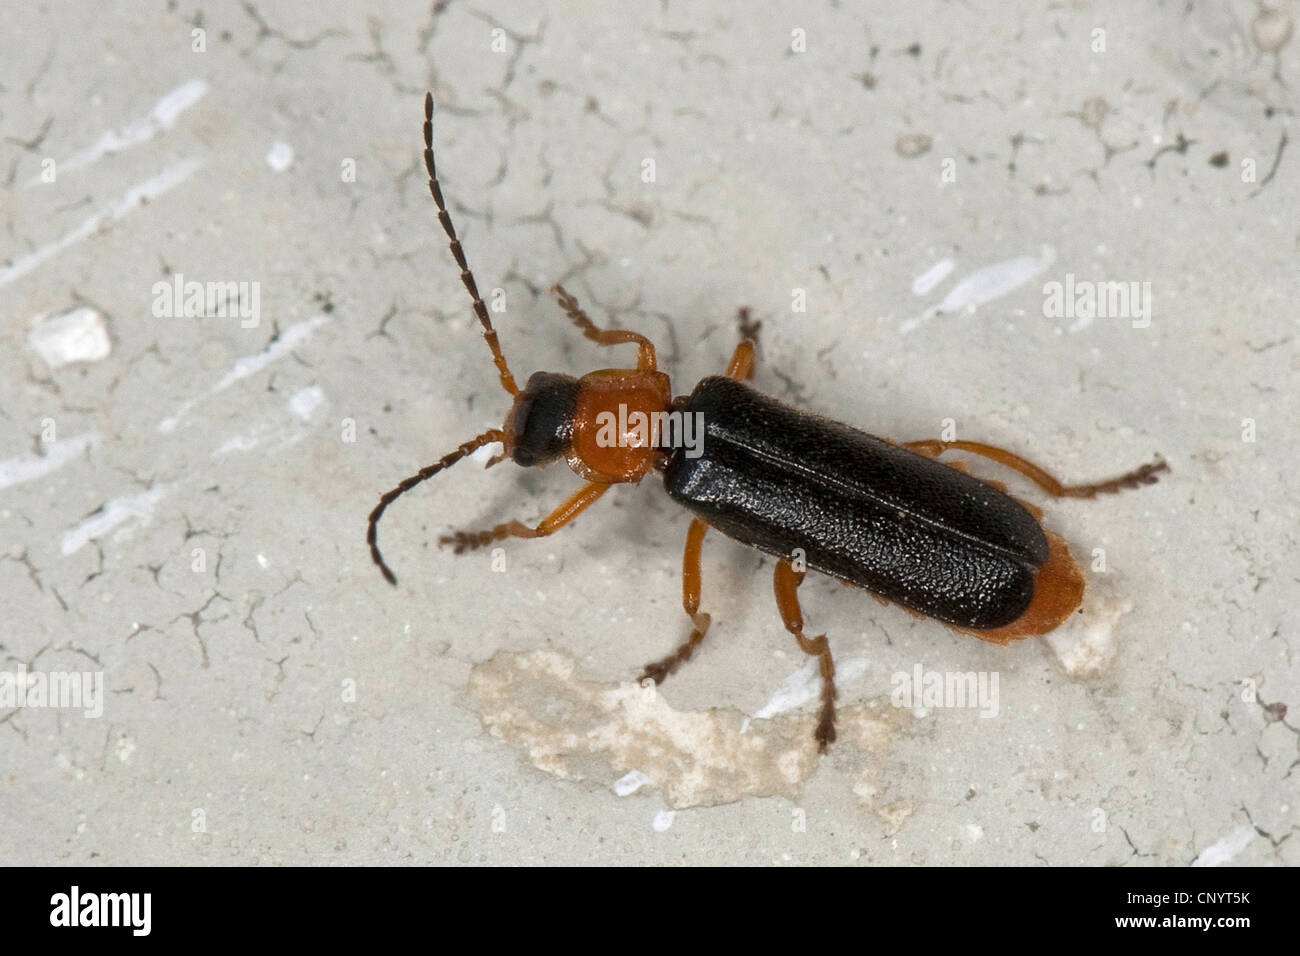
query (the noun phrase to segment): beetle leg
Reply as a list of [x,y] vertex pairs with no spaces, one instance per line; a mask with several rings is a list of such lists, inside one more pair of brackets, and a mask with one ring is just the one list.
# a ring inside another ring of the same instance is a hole
[[829,744],[836,739],[834,702],[837,694],[834,682],[834,664],[825,634],[811,639],[804,637],[802,615],[796,591],[804,578],[804,572],[795,570],[788,559],[782,558],[777,563],[774,575],[774,590],[779,613],[787,630],[794,635],[801,649],[807,654],[818,657],[822,681],[822,708],[814,736],[818,743],[820,753],[825,753]]
[[582,331],[585,337],[601,345],[612,345],[633,342],[638,345],[637,371],[656,370],[656,356],[654,346],[645,336],[630,330],[610,330],[598,328],[585,312],[578,304],[576,299],[558,284],[551,288],[564,312]]
[[439,546],[451,544],[457,555],[509,537],[533,538],[547,536],[561,528],[601,497],[612,485],[592,481],[583,486],[535,527],[530,527],[516,520],[500,524],[483,531],[459,531],[439,537]]
[[[941,443],[929,442],[912,442],[901,446],[930,458],[936,458],[944,449],[919,448],[913,447]],[[965,461],[958,460],[950,460],[942,463],[966,476],[971,474]],[[1008,493],[1007,486],[1003,482],[985,478],[976,478],[984,484],[1004,493]],[[1042,517],[1042,510],[1029,505],[1017,498],[1016,500],[1038,518]]]
[[1011,452],[988,444],[968,441],[955,441],[923,440],[903,443],[903,447],[928,457],[936,457],[946,450],[959,450],[981,455],[1017,471],[1037,484],[1052,497],[1092,498],[1099,494],[1113,493],[1157,482],[1157,473],[1171,470],[1163,457],[1109,480],[1088,484],[1067,486],[1038,466]]
[[742,340],[736,347],[725,373],[726,377],[739,381],[748,380],[752,375],[758,333],[761,327],[761,322],[752,320],[749,307],[741,307],[738,312],[738,328]]
[[726,377],[739,381],[743,381],[751,377],[755,358],[754,343],[747,339],[738,344],[725,373]]
[[683,557],[683,607],[693,623],[693,629],[688,639],[671,654],[657,661],[646,665],[638,681],[651,680],[658,684],[692,656],[694,650],[702,641],[710,625],[710,615],[699,611],[702,578],[701,571],[701,555],[703,541],[709,526],[701,519],[695,517],[689,526]]

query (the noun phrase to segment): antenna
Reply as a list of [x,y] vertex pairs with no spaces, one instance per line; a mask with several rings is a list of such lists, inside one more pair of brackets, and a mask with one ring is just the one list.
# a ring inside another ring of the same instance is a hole
[[438,210],[438,218],[448,238],[452,254],[461,272],[461,279],[471,298],[474,311],[483,328],[483,335],[491,351],[504,389],[512,396],[518,395],[519,390],[505,360],[498,338],[467,262],[463,249],[445,204],[437,176],[432,143],[433,98],[431,92],[426,94],[423,132],[425,145],[424,158],[429,178],[429,188]]
[[464,443],[435,463],[424,468],[384,494],[369,516],[367,534],[367,541],[372,559],[388,582],[395,586],[397,582],[394,574],[384,561],[380,553],[377,542],[377,523],[387,507],[397,498],[414,487],[453,465],[475,450],[493,442],[504,442],[505,436],[501,430],[492,429]]

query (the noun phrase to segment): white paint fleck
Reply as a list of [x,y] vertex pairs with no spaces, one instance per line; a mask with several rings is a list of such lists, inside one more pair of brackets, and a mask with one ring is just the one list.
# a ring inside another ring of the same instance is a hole
[[[181,113],[199,101],[209,91],[208,83],[195,77],[165,94],[154,106],[147,116],[133,121],[119,131],[108,131],[102,134],[97,142],[89,147],[74,153],[56,165],[56,175],[87,166],[106,155],[118,152],[145,142],[173,126]],[[31,186],[43,180],[39,173],[24,184]]]
[[29,344],[51,369],[78,362],[94,362],[107,358],[111,351],[111,343],[104,314],[93,307],[81,306],[60,314],[37,316],[28,337]]
[[1045,270],[1055,261],[1056,251],[1045,244],[1039,257],[1023,256],[1006,260],[983,267],[962,278],[948,293],[939,305],[931,307],[919,316],[904,321],[900,327],[902,333],[911,332],[936,315],[977,308],[981,305],[1012,292]]
[[90,216],[72,231],[26,255],[16,258],[6,267],[0,269],[0,288],[17,280],[67,248],[96,233],[105,223],[121,219],[144,204],[155,199],[189,178],[202,164],[198,159],[187,159],[175,164],[156,176],[131,188],[118,200]]
[[1118,652],[1114,637],[1118,621],[1133,609],[1133,602],[1125,600],[1119,602],[1095,589],[1093,593],[1086,595],[1083,620],[1071,620],[1068,625],[1046,634],[1045,638],[1067,673],[1074,678],[1099,673],[1107,668]]
[[312,385],[299,390],[292,395],[289,400],[289,409],[296,416],[304,421],[309,420],[312,414],[324,401],[325,396],[320,386]]
[[664,810],[656,813],[652,822],[652,826],[655,832],[665,832],[672,826],[676,815],[676,811],[670,810]]
[[1242,851],[1257,835],[1255,829],[1248,825],[1243,825],[1207,848],[1191,863],[1192,867],[1203,867],[1218,866],[1229,861]]
[[272,342],[260,353],[238,359],[234,367],[211,389],[212,393],[220,392],[236,382],[257,373],[269,364],[283,356],[328,320],[328,316],[322,313],[289,327]]
[[285,355],[327,321],[329,317],[325,314],[319,314],[295,324],[284,331],[260,353],[240,358],[231,369],[205,395],[189,400],[182,404],[175,414],[159,423],[158,430],[164,433],[172,433],[183,418],[204,398],[217,394],[231,385],[260,371],[268,365]]
[[266,161],[272,170],[278,173],[286,170],[292,165],[294,158],[294,150],[289,144],[276,140],[271,146],[266,156]]
[[110,500],[93,514],[65,533],[62,537],[60,547],[61,553],[66,556],[76,552],[89,541],[99,537],[128,520],[133,518],[146,522],[151,518],[154,507],[174,486],[158,484],[141,493]]
[[[253,450],[278,436],[282,438],[279,448],[295,444],[307,434],[302,428],[291,428],[291,433],[285,437],[282,420],[278,418],[268,418],[255,423],[243,433],[234,435],[223,442],[213,453],[213,458],[234,452],[245,452]],[[325,401],[323,390],[314,384],[295,392],[286,403],[289,411],[298,419],[305,422],[310,420],[311,416]],[[190,401],[181,411],[185,411],[197,403]]]
[[476,450],[468,456],[468,460],[484,466],[494,457],[503,452],[504,446],[499,442],[494,442],[483,446]]
[[955,266],[954,260],[950,258],[944,258],[936,263],[929,269],[914,279],[911,287],[914,294],[921,296],[928,294],[932,290],[949,275]]
[[253,450],[261,444],[266,438],[265,429],[259,427],[256,432],[245,435],[235,435],[223,442],[214,453],[214,457],[235,452],[245,452]]
[[39,478],[61,467],[79,457],[88,449],[97,446],[102,438],[97,432],[91,432],[50,443],[44,456],[30,456],[0,461],[0,489]]
[[620,797],[631,795],[647,784],[652,783],[652,779],[641,771],[634,769],[623,776],[612,785],[613,792]]
[[[820,697],[822,685],[818,661],[810,657],[800,669],[789,675],[761,708],[752,715],[757,719],[769,719],[777,715],[797,708]],[[867,657],[855,657],[836,662],[836,684],[842,687],[865,672],[869,663]]]
[[975,307],[1011,292],[1045,270],[1056,258],[1055,250],[1045,245],[1039,257],[1023,256],[999,262],[975,271],[958,282],[939,305],[940,312],[951,312],[970,307]]
[[259,553],[256,556],[256,561],[262,569],[268,569],[270,566],[270,562],[263,554]]

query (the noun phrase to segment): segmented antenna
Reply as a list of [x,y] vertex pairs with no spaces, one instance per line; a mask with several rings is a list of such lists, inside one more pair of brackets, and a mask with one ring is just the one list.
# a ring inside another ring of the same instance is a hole
[[494,428],[464,443],[435,463],[422,469],[383,495],[378,504],[371,512],[368,520],[367,541],[372,559],[388,582],[395,586],[396,578],[381,556],[377,543],[377,523],[387,507],[397,498],[419,484],[456,463],[482,446],[495,442],[503,442],[505,438],[504,432]]
[[483,335],[491,351],[504,389],[513,397],[520,392],[509,369],[485,305],[479,293],[474,277],[468,266],[464,252],[445,204],[437,177],[432,142],[433,98],[431,92],[426,94],[425,107],[425,120],[423,129],[425,146],[424,159],[429,178],[429,188],[438,210],[438,218],[448,238],[452,254],[461,272],[461,279],[472,300],[474,311],[483,328]]

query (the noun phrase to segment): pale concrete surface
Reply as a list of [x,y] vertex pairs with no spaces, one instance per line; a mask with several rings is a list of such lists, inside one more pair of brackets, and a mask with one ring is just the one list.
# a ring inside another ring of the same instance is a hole
[[[752,863],[1277,864],[1297,862],[1297,679],[1297,244],[1294,7],[1263,15],[1252,2],[852,4],[482,2],[364,11],[354,4],[56,4],[4,22],[0,410],[0,648],[9,671],[102,673],[103,716],[36,706],[0,708],[0,860],[31,863]],[[769,561],[713,535],[706,545],[704,606],[716,623],[699,655],[653,699],[627,682],[686,635],[678,568],[687,518],[652,481],[615,491],[562,535],[486,553],[457,558],[431,543],[448,529],[539,516],[577,484],[562,465],[537,474],[465,463],[394,505],[380,535],[401,587],[384,584],[363,546],[364,520],[381,490],[503,418],[508,409],[434,218],[419,164],[421,99],[432,87],[443,184],[483,291],[503,290],[500,337],[517,376],[611,364],[565,321],[545,289],[562,279],[595,316],[651,334],[679,392],[727,361],[741,302],[765,322],[757,385],[785,399],[895,438],[935,437],[943,427],[1017,449],[1074,481],[1103,477],[1163,454],[1174,468],[1157,486],[1099,501],[1052,504],[1019,479],[1008,479],[1089,566],[1085,613],[1048,640],[989,646],[817,578],[802,589],[810,629],[829,633],[841,667],[841,742],[820,760],[808,743],[816,681],[774,613]],[[997,716],[966,708],[891,707],[892,674],[996,674]],[[1150,318],[1044,316],[1048,282],[1150,282]],[[155,313],[155,282],[249,282],[261,319]]]

